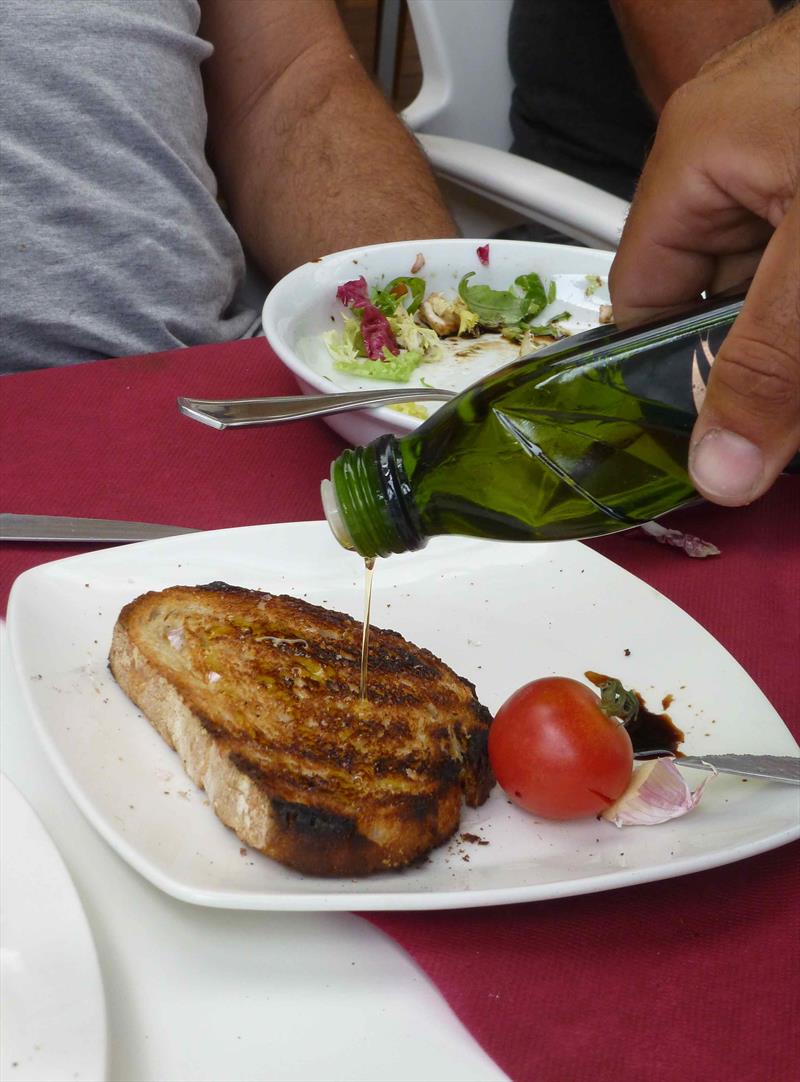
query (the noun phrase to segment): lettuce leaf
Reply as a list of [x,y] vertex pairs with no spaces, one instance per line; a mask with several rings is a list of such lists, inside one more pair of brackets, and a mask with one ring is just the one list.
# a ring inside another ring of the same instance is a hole
[[385,314],[370,300],[366,279],[362,276],[342,284],[337,289],[336,297],[360,319],[360,330],[365,353],[370,359],[380,360],[387,349],[393,355],[399,354],[400,350]]
[[389,324],[401,348],[405,350],[418,350],[423,354],[426,361],[430,361],[438,359],[443,355],[439,337],[435,331],[429,327],[417,323],[411,314],[402,304],[397,304],[393,314],[388,317]]
[[360,331],[360,324],[355,318],[346,317],[341,331],[332,330],[324,333],[323,337],[329,353],[335,362],[353,362],[363,359],[365,355],[363,341]]
[[429,410],[420,404],[411,402],[412,403],[402,403],[390,405],[389,408],[399,413],[406,414],[424,421],[429,417]]
[[406,350],[394,355],[386,349],[382,359],[337,360],[334,364],[334,368],[341,371],[372,379],[385,380],[407,383],[412,373],[425,360],[420,350]]

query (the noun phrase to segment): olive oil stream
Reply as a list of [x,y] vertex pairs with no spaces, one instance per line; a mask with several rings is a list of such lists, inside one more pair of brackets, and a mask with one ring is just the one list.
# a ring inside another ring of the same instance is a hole
[[369,652],[369,632],[373,577],[376,560],[371,557],[364,560],[365,568],[365,602],[362,632],[360,675],[360,699],[366,702],[367,696],[368,656]]
[[[640,760],[669,756],[681,757],[680,745],[685,739],[684,733],[676,726],[668,714],[657,715],[649,711],[641,695],[634,691],[640,707],[634,719],[625,724],[632,742],[635,759]],[[367,702],[367,690],[370,622],[373,579],[377,558],[373,557],[364,559],[365,573],[364,612],[362,630],[360,667],[360,702]],[[592,671],[585,671],[585,677],[599,689],[610,682],[621,683],[614,678]],[[666,710],[673,697],[667,696],[662,704]]]

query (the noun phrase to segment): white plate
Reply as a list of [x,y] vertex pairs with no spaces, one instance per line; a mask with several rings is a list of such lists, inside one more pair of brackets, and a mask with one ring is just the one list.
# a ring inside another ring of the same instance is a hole
[[[505,240],[448,239],[399,242],[343,251],[301,266],[282,279],[268,294],[263,311],[263,326],[267,340],[307,393],[404,386],[396,382],[367,379],[336,371],[322,336],[325,331],[341,328],[344,306],[335,298],[338,285],[363,275],[370,286],[385,284],[398,276],[409,274],[419,252],[426,261],[418,275],[426,281],[426,292],[441,291],[456,296],[458,282],[467,271],[477,272],[470,284],[480,283],[507,290],[519,274],[536,272],[546,281],[555,280],[558,299],[536,318],[543,322],[567,308],[573,317],[564,325],[576,332],[597,326],[600,305],[610,303],[605,281],[614,253],[572,246]],[[520,349],[495,334],[491,347],[470,350],[464,358],[449,354],[438,361],[421,365],[411,376],[408,387],[427,385],[460,392],[486,373],[517,360]],[[422,421],[387,407],[373,410],[344,413],[324,418],[333,428],[353,444],[367,443],[385,431],[405,435]],[[603,277],[603,287],[586,297],[588,274]],[[489,242],[489,266],[482,266],[477,256],[477,246]],[[436,403],[419,403],[430,412],[437,408]],[[455,353],[464,351],[464,342],[458,342]]]
[[[364,585],[361,561],[336,546],[325,523],[299,523],[200,534],[105,550],[39,566],[18,578],[10,599],[9,628],[14,659],[47,751],[79,807],[114,848],[156,886],[186,901],[213,906],[260,909],[418,909],[478,906],[578,894],[679,875],[736,860],[788,842],[799,834],[797,789],[722,776],[710,783],[698,809],[684,818],[652,828],[618,828],[591,820],[563,824],[540,821],[511,806],[497,788],[481,809],[465,809],[460,829],[489,841],[483,847],[456,840],[438,849],[424,866],[357,880],[305,877],[242,847],[185,776],[178,759],[116,686],[105,664],[113,626],[120,607],[145,590],[220,580],[245,587],[291,593],[361,617]],[[382,561],[375,574],[373,621],[429,648],[476,684],[479,698],[494,711],[514,688],[536,676],[555,673],[580,677],[586,668],[621,676],[654,704],[673,693],[672,716],[687,733],[686,750],[695,753],[751,752],[797,754],[797,745],[757,686],[709,634],[657,592],[580,543],[514,545],[463,539],[437,539],[423,552]]]
[[23,1082],[59,1082],[69,1080],[99,1080],[105,1078],[106,1044],[105,1008],[99,968],[89,927],[74,886],[56,848],[32,808],[5,775],[0,775],[0,836],[2,868],[0,879],[0,1017],[2,1032],[1,1078]]

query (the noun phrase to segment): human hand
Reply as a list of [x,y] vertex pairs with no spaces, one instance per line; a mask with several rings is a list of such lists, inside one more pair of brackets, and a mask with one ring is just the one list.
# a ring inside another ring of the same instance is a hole
[[711,501],[731,505],[747,504],[765,492],[800,446],[800,7],[796,7],[712,60],[668,101],[609,277],[615,317],[623,325],[698,299],[702,291],[716,293],[754,276],[744,308],[716,357],[690,445],[689,466],[694,486]]

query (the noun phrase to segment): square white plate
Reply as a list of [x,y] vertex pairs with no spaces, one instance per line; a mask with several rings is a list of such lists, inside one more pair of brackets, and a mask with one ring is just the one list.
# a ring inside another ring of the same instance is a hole
[[[721,776],[709,783],[699,808],[686,817],[656,827],[619,829],[592,819],[563,824],[538,820],[510,805],[498,787],[482,808],[464,810],[460,831],[482,837],[486,846],[456,839],[435,851],[425,865],[359,880],[305,877],[249,850],[220,822],[184,773],[177,758],[117,686],[106,667],[113,622],[123,605],[146,590],[221,580],[240,586],[294,594],[362,618],[364,572],[360,560],[336,546],[324,522],[268,525],[200,534],[99,551],[35,567],[16,580],[8,610],[13,656],[43,743],[72,796],[102,836],[137,870],[165,892],[192,903],[232,908],[318,910],[424,909],[490,905],[586,893],[684,874],[730,862],[781,845],[800,835],[799,791],[788,786]],[[685,751],[696,754],[736,752],[797,754],[797,744],[767,700],[738,664],[704,629],[657,592],[580,543],[530,545],[438,538],[422,552],[381,561],[375,573],[373,624],[392,628],[435,653],[476,685],[479,698],[493,711],[521,684],[545,674],[580,677],[587,668],[619,676],[656,707],[667,693],[676,696],[670,713],[686,734]],[[703,776],[687,771],[693,785]]]

